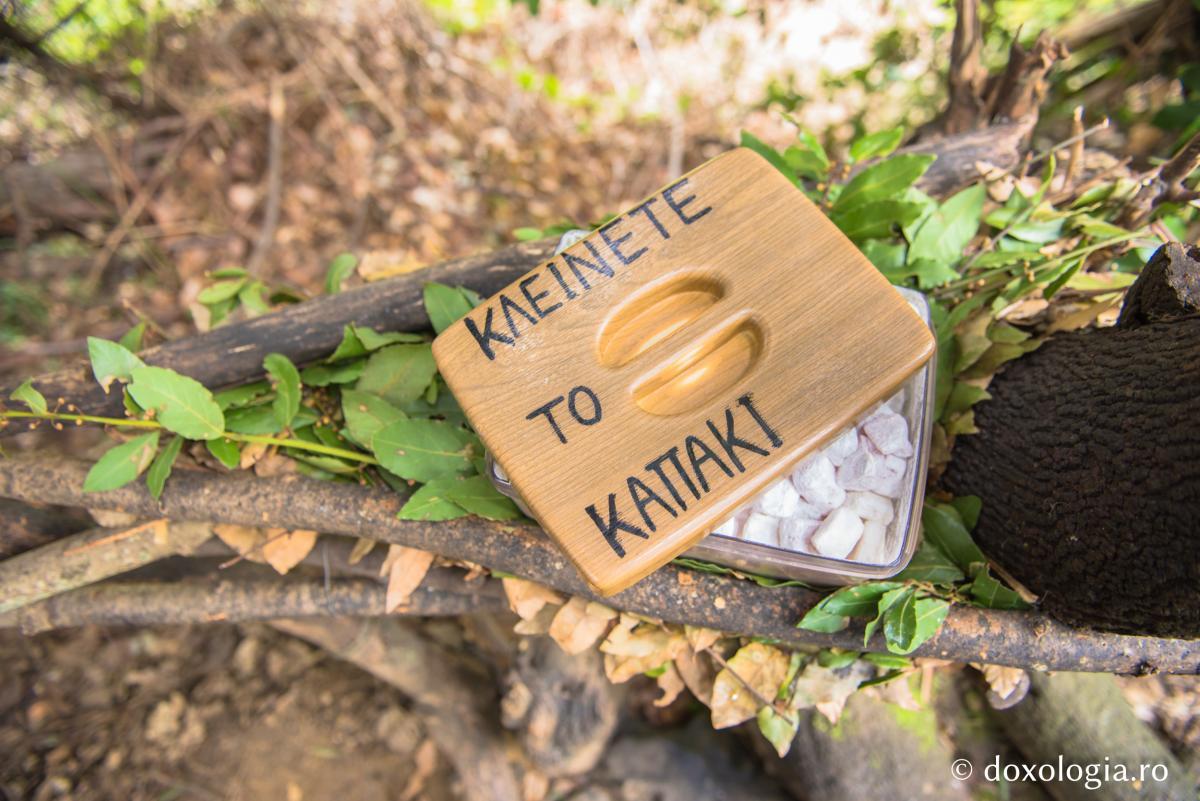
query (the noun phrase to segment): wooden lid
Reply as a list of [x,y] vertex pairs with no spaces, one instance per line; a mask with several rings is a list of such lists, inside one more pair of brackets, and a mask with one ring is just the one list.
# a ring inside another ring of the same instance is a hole
[[843,234],[781,174],[755,153],[743,147],[711,160],[521,278],[442,333],[432,345],[438,367],[476,430],[537,518],[596,590],[607,595],[627,587],[693,545],[750,498],[895,388],[933,354],[934,339],[924,322]]

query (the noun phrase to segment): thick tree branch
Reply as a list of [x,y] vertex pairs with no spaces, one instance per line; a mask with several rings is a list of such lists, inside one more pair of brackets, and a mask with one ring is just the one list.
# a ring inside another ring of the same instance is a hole
[[[325,583],[319,580],[275,579],[221,579],[187,579],[167,582],[131,581],[105,582],[62,594],[0,616],[0,628],[19,628],[27,634],[83,625],[147,625],[265,620],[286,617],[384,616],[386,588],[377,581],[362,579],[340,579]],[[447,616],[507,610],[507,604],[498,581],[483,579],[465,582],[461,571],[433,570],[408,601],[389,614],[413,616]]]
[[[88,465],[74,461],[14,458],[0,462],[0,496],[119,510],[140,516],[312,529],[403,544],[522,576],[571,594],[595,598],[558,549],[533,526],[493,523],[473,518],[433,523],[401,520],[395,517],[405,499],[387,491],[291,476],[270,479],[179,470],[170,478],[160,506],[142,487],[133,485],[111,492],[85,495],[81,489]],[[1200,673],[1200,642],[1115,635],[1067,627],[1041,615],[955,607],[939,635],[916,650],[916,655],[1056,670],[1082,670],[1125,673],[1163,672]],[[861,627],[826,636],[793,627],[820,595],[800,588],[768,588],[746,581],[667,566],[622,593],[600,600],[612,606],[669,621],[776,639],[789,646],[816,645],[862,649]],[[883,651],[886,646],[878,633],[867,649]]]

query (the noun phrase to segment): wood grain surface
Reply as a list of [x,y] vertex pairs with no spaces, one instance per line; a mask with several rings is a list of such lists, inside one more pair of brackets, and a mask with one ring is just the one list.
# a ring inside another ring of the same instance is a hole
[[745,148],[724,154],[688,174],[502,290],[438,337],[433,350],[442,373],[483,440],[539,520],[598,593],[612,594],[637,581],[699,540],[729,514],[897,386],[932,355],[935,343],[927,326],[880,274],[802,193],[763,159]]

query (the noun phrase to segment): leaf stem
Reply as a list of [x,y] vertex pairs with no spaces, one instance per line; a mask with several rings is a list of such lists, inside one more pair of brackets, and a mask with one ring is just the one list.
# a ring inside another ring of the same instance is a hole
[[[295,438],[238,433],[225,431],[221,436],[234,441],[278,446],[298,450],[302,450],[371,465],[378,465],[379,461],[372,456],[358,451],[336,447]],[[51,412],[41,413],[4,410],[0,412],[0,420],[11,419],[33,419],[66,422],[90,423],[118,427],[164,430],[162,424],[154,420],[125,419],[81,414]]]

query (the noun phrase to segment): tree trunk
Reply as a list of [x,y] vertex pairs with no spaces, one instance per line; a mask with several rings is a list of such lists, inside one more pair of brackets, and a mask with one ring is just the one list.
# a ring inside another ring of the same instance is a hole
[[958,438],[943,484],[954,493],[979,495],[984,506],[974,535],[984,552],[1013,577],[1041,597],[1044,609],[1066,622],[1115,631],[1185,637],[1200,636],[1200,542],[1195,525],[1200,516],[1200,318],[1200,248],[1173,244],[1160,248],[1131,289],[1117,327],[1060,334],[1028,356],[1011,364],[988,388],[993,398],[976,407],[977,435]]
[[[1191,777],[1169,751],[1135,715],[1111,676],[1100,674],[1034,674],[1030,676],[1032,684],[1027,698],[1009,709],[993,713],[1024,756],[1026,764],[1044,773],[1038,780],[1057,801],[1122,801],[1196,798],[1196,788]],[[1058,771],[1061,758],[1063,781],[1050,776],[1052,771]],[[1081,779],[1075,780],[1072,765],[1077,765]],[[1122,767],[1127,773],[1123,782],[1117,774]]]

